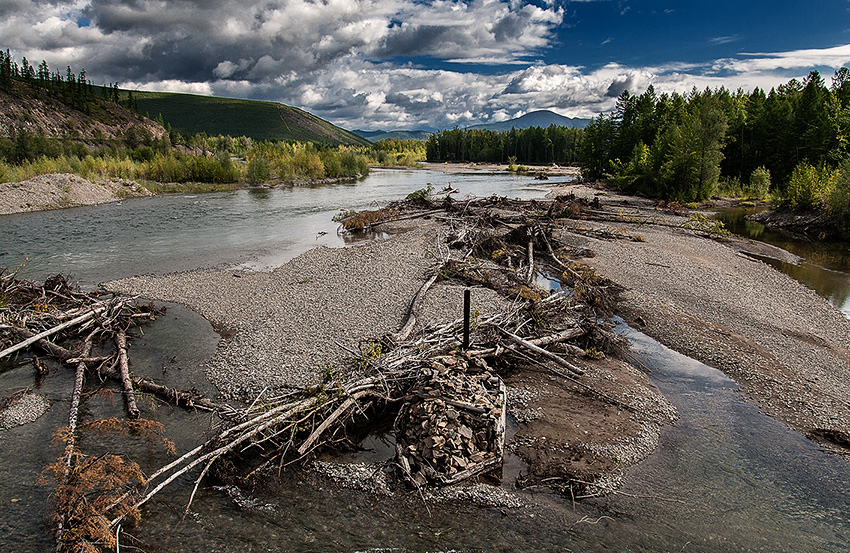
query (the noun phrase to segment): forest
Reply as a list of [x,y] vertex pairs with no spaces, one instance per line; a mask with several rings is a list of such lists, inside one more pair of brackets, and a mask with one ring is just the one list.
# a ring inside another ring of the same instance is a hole
[[534,127],[519,129],[514,128],[509,131],[497,131],[482,129],[463,129],[457,128],[438,131],[432,134],[426,142],[426,160],[436,162],[472,162],[507,163],[511,160],[524,164],[545,165],[551,164],[574,165],[579,162],[582,131],[578,129],[552,125],[546,128]]
[[825,209],[842,218],[847,219],[850,184],[850,165],[847,160],[850,128],[850,70],[842,68],[835,72],[829,87],[818,72],[812,72],[802,81],[794,79],[766,93],[762,90],[731,92],[725,89],[693,91],[687,94],[657,94],[652,87],[640,95],[622,94],[613,113],[595,118],[584,132],[580,160],[583,175],[589,178],[608,178],[628,192],[687,202],[706,200],[719,191],[762,199],[770,195],[774,202],[801,209]]

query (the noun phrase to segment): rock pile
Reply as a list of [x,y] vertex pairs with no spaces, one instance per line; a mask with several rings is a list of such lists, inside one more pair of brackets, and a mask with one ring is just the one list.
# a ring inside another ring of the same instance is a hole
[[419,486],[428,483],[448,485],[495,468],[501,464],[504,445],[505,413],[505,387],[498,375],[491,372],[483,360],[469,359],[461,354],[434,359],[422,372],[422,377],[400,411],[395,423],[397,459],[406,477]]

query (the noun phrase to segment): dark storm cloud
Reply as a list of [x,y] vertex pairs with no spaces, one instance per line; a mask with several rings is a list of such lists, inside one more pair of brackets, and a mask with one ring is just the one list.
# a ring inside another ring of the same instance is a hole
[[421,112],[425,110],[429,110],[436,109],[442,106],[443,102],[431,98],[423,100],[418,100],[402,93],[392,93],[386,95],[385,100],[388,103],[415,112]]
[[463,30],[443,26],[423,25],[421,26],[408,26],[396,27],[393,33],[384,41],[382,52],[385,56],[409,56],[422,55],[455,48],[464,42]]
[[496,23],[492,29],[493,34],[496,41],[502,42],[520,37],[528,25],[530,19],[528,14],[522,12],[520,13],[510,13]]

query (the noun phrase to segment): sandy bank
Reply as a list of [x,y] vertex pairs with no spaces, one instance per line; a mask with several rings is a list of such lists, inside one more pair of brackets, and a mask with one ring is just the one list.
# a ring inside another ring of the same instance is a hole
[[72,174],[50,174],[35,177],[24,181],[11,183],[0,183],[0,215],[100,204],[117,201],[130,197],[147,196],[152,194],[134,181],[122,180],[105,180],[93,182]]

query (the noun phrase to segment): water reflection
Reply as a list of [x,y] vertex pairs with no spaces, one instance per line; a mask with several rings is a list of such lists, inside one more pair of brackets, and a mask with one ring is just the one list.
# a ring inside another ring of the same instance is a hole
[[850,244],[838,242],[815,241],[785,231],[769,228],[759,223],[747,220],[746,216],[754,212],[751,210],[735,209],[718,213],[715,217],[723,222],[727,229],[738,235],[768,243],[786,250],[802,258],[803,262],[795,264],[763,256],[747,254],[763,261],[807,286],[826,299],[846,316],[850,317]]

